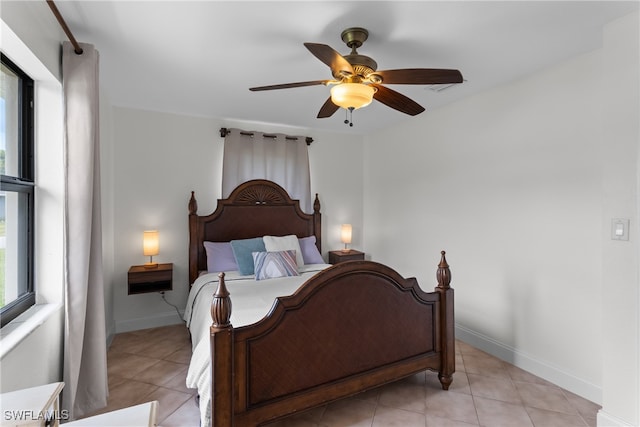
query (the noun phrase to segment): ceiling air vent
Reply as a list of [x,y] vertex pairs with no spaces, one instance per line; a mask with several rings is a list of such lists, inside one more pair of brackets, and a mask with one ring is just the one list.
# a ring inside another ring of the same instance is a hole
[[[425,88],[435,92],[441,92],[448,89],[452,87],[461,84],[459,83],[453,83],[449,84],[438,84],[426,85]],[[463,80],[463,83],[467,81]]]

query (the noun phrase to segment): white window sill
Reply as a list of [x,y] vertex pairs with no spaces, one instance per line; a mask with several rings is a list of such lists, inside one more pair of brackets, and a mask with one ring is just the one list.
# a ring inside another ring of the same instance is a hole
[[15,348],[26,338],[40,326],[62,306],[61,304],[37,304],[27,310],[8,324],[3,327],[0,331],[0,360]]

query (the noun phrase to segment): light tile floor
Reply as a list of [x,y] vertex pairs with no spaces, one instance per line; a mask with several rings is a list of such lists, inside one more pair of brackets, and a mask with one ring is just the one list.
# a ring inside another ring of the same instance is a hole
[[[423,372],[406,379],[270,424],[271,427],[309,426],[428,427],[466,427],[473,426],[496,427],[544,427],[595,426],[599,406],[462,342],[456,344],[456,372],[449,391],[443,391],[435,373]],[[100,413],[154,400],[159,400],[158,422],[161,427],[199,427],[199,413],[196,401],[196,391],[185,387],[186,373],[191,353],[188,332],[184,325],[171,326],[117,334],[108,351],[109,403]]]

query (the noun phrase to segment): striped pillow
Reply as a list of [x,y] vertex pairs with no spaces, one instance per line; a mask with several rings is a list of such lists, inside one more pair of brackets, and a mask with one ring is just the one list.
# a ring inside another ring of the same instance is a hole
[[254,264],[255,280],[261,280],[282,277],[297,276],[299,275],[297,267],[296,256],[296,251],[292,250],[287,251],[269,252],[254,252],[252,253]]

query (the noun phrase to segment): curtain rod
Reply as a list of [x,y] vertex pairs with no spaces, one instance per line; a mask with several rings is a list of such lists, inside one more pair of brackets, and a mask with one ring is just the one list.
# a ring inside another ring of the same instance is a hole
[[83,54],[83,50],[79,44],[74,37],[56,6],[52,0],[46,0],[46,1],[54,15],[58,21],[60,25],[72,44],[74,48],[74,52],[79,55]]
[[[220,128],[220,136],[224,138],[227,135],[231,132],[231,130],[224,127]],[[272,134],[268,134],[264,133],[262,137],[269,138],[276,138],[277,136],[278,135]],[[249,136],[253,136],[253,132],[244,131],[240,131],[240,134],[243,135]],[[313,138],[309,137],[305,137],[305,141],[307,145],[311,145],[312,141],[313,143]],[[291,136],[286,136],[285,138],[289,140],[297,140],[298,138],[299,137]]]

